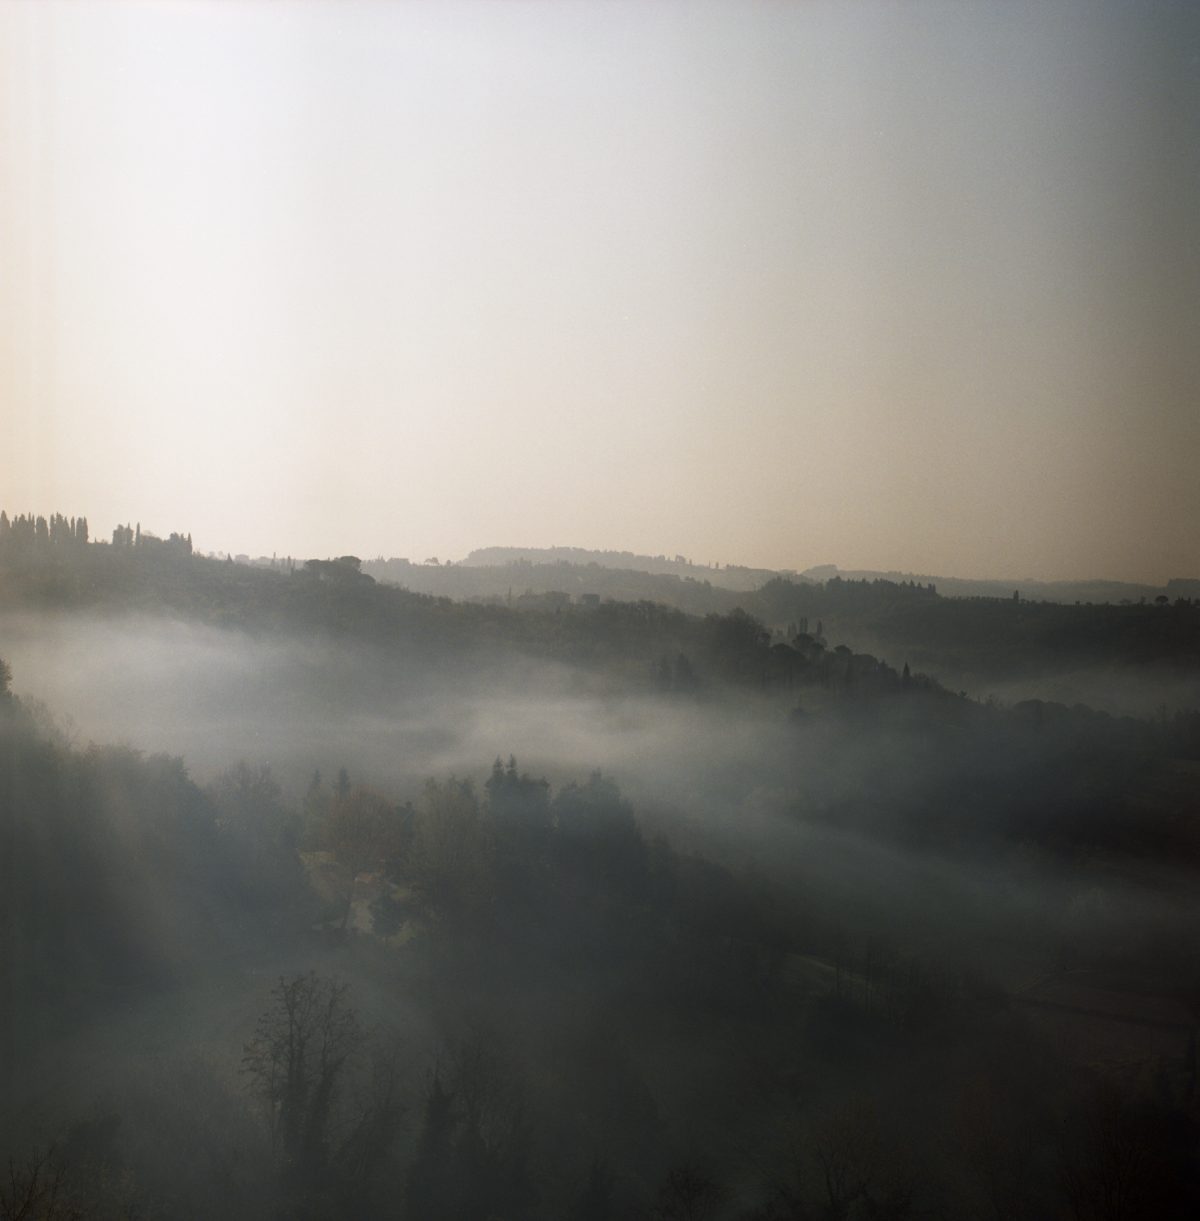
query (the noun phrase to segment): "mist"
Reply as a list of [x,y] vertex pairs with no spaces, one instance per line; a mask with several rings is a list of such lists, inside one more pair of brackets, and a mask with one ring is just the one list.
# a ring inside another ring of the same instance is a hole
[[1198,7],[1182,3],[630,4],[9,2],[0,13],[0,1031],[0,1221],[1193,1221],[1200,1204],[1200,418],[1196,412]]
[[[1185,794],[1198,757],[1192,720],[1122,717],[1047,701],[973,698],[796,628],[782,640],[739,610],[701,620],[646,604],[475,609],[378,587],[341,562],[283,576],[153,549],[68,550],[60,559],[101,576],[107,605],[47,601],[36,581],[0,617],[0,650],[11,672],[10,793],[45,792],[47,828],[36,832],[21,798],[10,810],[32,879],[93,925],[81,940],[59,919],[10,899],[6,1142],[94,1204],[104,1198],[95,1175],[120,1168],[141,1208],[172,1211],[187,1191],[201,1215],[254,1215],[271,1201],[317,1191],[329,1210],[423,1209],[426,1175],[434,1101],[447,1089],[458,1142],[474,1130],[470,1099],[483,1088],[499,1109],[487,1146],[516,1179],[494,1180],[485,1163],[459,1169],[489,1203],[511,1191],[529,1216],[562,1215],[598,1191],[618,1214],[704,1188],[718,1216],[737,1216],[775,1190],[765,1164],[786,1151],[771,1139],[747,1162],[741,1141],[761,1125],[782,1122],[819,1162],[824,1133],[867,1106],[889,1155],[930,1161],[922,1199],[977,1201],[937,1114],[917,1105],[910,1070],[951,1109],[973,1070],[929,1060],[930,1040],[950,1039],[966,1065],[1064,1037],[1135,1066],[1105,1084],[1084,1057],[1068,1057],[1052,1096],[1086,1127],[1096,1092],[1118,1087],[1132,1117],[1152,1072],[1167,1073],[1172,1098],[1187,1097],[1190,984],[1200,923]],[[354,1047],[335,1104],[320,1118],[328,1145],[319,1179],[298,1178],[246,1082],[286,995],[312,994],[342,1013]],[[75,792],[97,827],[55,869],[47,839]],[[195,1168],[160,1139],[174,1129],[226,1168],[222,1188],[195,1186]],[[348,1171],[358,1130],[386,1119],[377,1164]],[[179,1113],[166,1082],[179,1078],[207,1100],[205,1119]],[[591,1107],[564,1130],[554,1117],[577,1096]],[[236,1150],[251,1147],[270,1173],[246,1170]],[[380,1082],[406,1108],[378,1111]],[[588,1187],[591,1160],[614,1168]],[[706,1086],[692,1080],[696,1063],[712,1064]]]
[[199,780],[208,781],[237,757],[268,766],[296,790],[309,782],[314,765],[328,772],[344,766],[368,783],[392,788],[419,787],[429,775],[477,774],[496,758],[515,754],[528,768],[557,777],[578,777],[600,767],[631,783],[669,790],[700,770],[699,789],[739,761],[750,771],[782,745],[778,718],[751,706],[737,719],[720,707],[666,705],[649,693],[606,692],[604,678],[515,653],[490,659],[483,671],[432,664],[417,651],[293,638],[271,639],[174,620],[76,616],[9,616],[0,621],[5,657],[18,675],[36,676],[36,682],[15,681],[14,689],[42,701],[58,727],[79,743],[121,743],[141,751],[181,756]]

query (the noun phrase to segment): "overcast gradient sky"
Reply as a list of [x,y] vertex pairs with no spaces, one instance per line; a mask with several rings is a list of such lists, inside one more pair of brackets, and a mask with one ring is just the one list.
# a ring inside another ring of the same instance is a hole
[[474,546],[576,544],[799,569],[818,562],[963,575],[1163,578],[1200,572],[1200,6],[1185,3],[886,3],[653,4],[3,4],[0,21],[0,507],[88,515],[95,535],[126,519],[158,531],[190,530],[201,550],[458,558]]

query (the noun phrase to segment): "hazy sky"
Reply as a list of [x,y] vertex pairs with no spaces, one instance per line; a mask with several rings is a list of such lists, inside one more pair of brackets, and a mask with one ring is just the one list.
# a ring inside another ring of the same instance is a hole
[[1200,6],[1194,4],[888,3],[3,4],[0,22],[0,507],[88,515],[95,535],[126,519],[162,533],[190,530],[201,550],[458,558],[474,546],[576,544],[799,569],[818,562],[951,574],[1162,578],[1200,573]]

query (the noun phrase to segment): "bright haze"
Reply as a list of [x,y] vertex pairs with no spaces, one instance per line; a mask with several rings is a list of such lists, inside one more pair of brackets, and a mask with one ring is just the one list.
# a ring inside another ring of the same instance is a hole
[[1200,22],[1193,4],[1046,4],[1021,4],[81,4],[9,3],[0,8],[0,497],[8,511],[87,513],[96,537],[128,519],[159,531],[191,531],[200,550],[457,558],[476,546],[574,544],[795,569],[818,563],[968,575],[1161,579],[1196,574],[1199,547]]

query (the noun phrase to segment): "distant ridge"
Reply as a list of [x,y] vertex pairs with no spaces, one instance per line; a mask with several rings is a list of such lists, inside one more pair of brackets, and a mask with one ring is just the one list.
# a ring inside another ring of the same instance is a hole
[[837,577],[846,580],[885,580],[900,584],[934,585],[941,596],[963,598],[1010,598],[1015,591],[1026,601],[1113,603],[1151,601],[1162,595],[1172,598],[1200,596],[1200,579],[1176,578],[1161,586],[1098,578],[1079,581],[1049,581],[1030,578],[1007,580],[988,578],[965,578],[892,570],[844,570],[831,563],[811,567],[799,573],[791,569],[773,570],[736,565],[698,564],[684,556],[644,555],[626,551],[596,550],[565,546],[544,548],[492,546],[473,550],[457,567],[505,567],[515,565],[591,565],[610,570],[631,571],[703,581],[716,588],[750,593],[778,577],[798,583],[823,583]]
[[913,581],[920,585],[933,584],[941,595],[948,597],[1010,597],[1017,591],[1024,600],[1066,603],[1113,603],[1149,601],[1164,594],[1172,599],[1200,595],[1200,580],[1173,578],[1164,586],[1125,582],[1101,578],[1078,581],[1046,581],[1029,578],[1014,580],[959,578],[897,571],[843,570],[830,564],[806,569],[800,576],[809,581],[827,581],[836,576],[846,580],[885,580],[901,583]]
[[741,591],[751,591],[779,576],[803,580],[792,570],[777,571],[736,565],[698,564],[685,556],[643,555],[625,551],[601,550],[557,546],[546,548],[489,547],[473,550],[460,564],[469,567],[498,567],[518,564],[541,565],[553,564],[594,565],[602,568],[674,576],[706,581],[717,587]]

